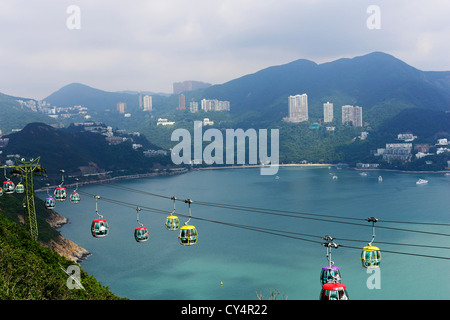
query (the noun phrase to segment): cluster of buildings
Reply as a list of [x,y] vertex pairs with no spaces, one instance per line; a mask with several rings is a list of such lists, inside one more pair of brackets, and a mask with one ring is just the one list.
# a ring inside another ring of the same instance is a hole
[[[135,142],[136,138],[140,137],[140,132],[135,132],[129,133],[125,130],[121,129],[115,130],[110,126],[106,126],[103,122],[98,122],[90,121],[88,122],[84,122],[74,123],[73,125],[81,130],[95,133],[100,134],[105,136],[105,139],[109,144],[114,145],[120,144],[127,141],[131,142],[133,150],[139,151],[144,148],[142,144]],[[157,150],[149,149],[142,151],[144,156],[148,157],[159,156],[163,155],[164,156],[168,155],[168,150]]]
[[[412,141],[414,141],[417,137],[410,133],[404,134],[398,134],[397,139],[404,142],[387,143],[385,148],[378,148],[374,154],[376,156],[381,156],[383,160],[384,160],[390,163],[394,161],[398,161],[405,162],[411,161],[413,156],[413,152],[415,152],[415,157],[418,159],[431,155],[444,153],[445,152],[450,152],[450,145],[447,139],[438,139],[436,144],[432,145],[428,144],[419,144],[413,145]],[[430,152],[432,150],[435,152]]]
[[[296,123],[307,121],[309,120],[308,113],[308,98],[306,93],[302,94],[293,95],[289,96],[288,100],[289,110],[288,117],[285,117],[283,120],[287,122]],[[342,108],[342,124],[347,125],[351,125],[355,127],[363,127],[362,116],[362,107],[347,105],[343,105]],[[333,122],[334,116],[333,103],[327,102],[323,104],[323,119],[324,123],[328,123]],[[333,130],[331,126],[329,131]]]
[[[206,112],[211,111],[230,111],[230,102],[228,101],[222,101],[215,99],[202,99],[200,103],[200,106],[201,110]],[[199,111],[199,103],[195,101],[191,101],[189,105],[190,111],[191,113],[195,113]]]

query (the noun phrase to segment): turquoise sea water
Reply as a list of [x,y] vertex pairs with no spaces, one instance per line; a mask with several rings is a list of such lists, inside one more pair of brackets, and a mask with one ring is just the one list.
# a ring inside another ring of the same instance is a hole
[[[177,176],[149,178],[117,182],[113,184],[152,193],[192,200],[192,216],[204,219],[284,231],[286,235],[321,242],[320,236],[332,235],[338,244],[361,248],[371,240],[372,230],[368,221],[338,220],[345,223],[322,221],[339,219],[325,217],[315,220],[197,205],[195,201],[201,201],[363,219],[373,216],[381,220],[376,225],[375,244],[383,250],[426,255],[450,257],[449,226],[385,223],[381,221],[415,221],[450,224],[450,178],[440,173],[410,173],[370,171],[367,176],[361,176],[358,171],[321,168],[283,167],[278,171],[279,180],[272,176],[260,176],[260,169],[229,169],[196,171]],[[134,299],[216,300],[221,299],[256,300],[256,292],[268,294],[269,290],[278,290],[290,300],[302,299],[317,300],[320,292],[319,274],[322,266],[327,265],[325,247],[318,243],[233,227],[221,224],[192,219],[199,233],[198,243],[190,248],[179,245],[176,231],[167,231],[164,226],[166,214],[141,211],[140,220],[150,230],[150,241],[136,244],[133,234],[137,225],[135,208],[99,200],[99,211],[108,221],[111,233],[103,239],[93,238],[90,233],[90,223],[96,216],[94,199],[82,194],[82,201],[78,204],[58,201],[56,211],[70,219],[70,223],[60,229],[61,234],[90,251],[92,255],[80,265],[118,295]],[[379,277],[380,289],[369,289],[367,283],[371,275],[360,264],[360,249],[341,247],[332,251],[332,260],[341,270],[342,282],[346,285],[350,299],[450,299],[450,260],[382,252],[382,260]],[[171,211],[173,204],[171,200],[140,193],[121,190],[107,185],[95,185],[78,188],[83,192],[136,205]],[[441,249],[381,244],[376,241],[446,247]],[[379,228],[379,226],[447,234],[445,236]],[[177,201],[177,213],[187,214],[188,208],[186,204]],[[430,181],[425,185],[415,185],[419,177]],[[318,238],[295,235],[289,232],[313,235]],[[338,179],[333,181],[331,173],[336,173]],[[384,178],[381,183],[377,179],[380,174]],[[186,218],[180,217],[182,224]]]

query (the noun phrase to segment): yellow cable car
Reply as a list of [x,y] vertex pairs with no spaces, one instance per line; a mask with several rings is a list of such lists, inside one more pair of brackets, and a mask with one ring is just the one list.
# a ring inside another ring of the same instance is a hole
[[375,238],[375,228],[374,224],[379,220],[377,218],[372,217],[367,219],[368,222],[372,222],[372,228],[373,232],[372,236],[372,240],[367,246],[363,247],[361,254],[361,258],[362,266],[365,268],[378,268],[380,264],[381,260],[381,253],[379,248],[375,246],[372,245],[373,242]]
[[167,230],[174,231],[179,229],[179,225],[180,223],[179,219],[175,214],[174,216],[175,210],[175,204],[176,198],[174,197],[170,198],[174,201],[174,207],[172,213],[166,218],[166,222],[165,225]]
[[24,193],[24,185],[20,183],[18,184],[17,184],[15,189],[16,193],[20,194],[23,193]]
[[361,255],[362,266],[365,268],[378,268],[380,264],[381,260],[381,256],[380,249],[375,246],[370,245],[363,247],[363,249]]
[[185,245],[183,246],[188,246],[196,244],[198,239],[198,233],[194,225],[183,225],[185,226],[181,227],[179,236],[180,244]]
[[188,199],[184,202],[189,204],[189,219],[185,224],[184,226],[180,228],[180,232],[178,237],[181,245],[186,246],[196,245],[198,238],[198,233],[194,225],[188,225],[189,222],[191,218],[191,211],[190,204],[193,202],[189,199]]

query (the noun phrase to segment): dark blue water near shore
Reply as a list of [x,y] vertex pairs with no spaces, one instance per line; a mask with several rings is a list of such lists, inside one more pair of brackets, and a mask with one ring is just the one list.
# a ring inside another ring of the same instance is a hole
[[[177,232],[166,231],[164,224],[167,215],[142,211],[139,220],[150,229],[150,240],[145,243],[136,243],[133,236],[134,229],[137,225],[135,209],[99,200],[99,212],[109,221],[110,233],[106,238],[96,239],[90,235],[90,223],[96,217],[94,199],[84,195],[80,204],[57,203],[57,211],[71,221],[61,229],[61,234],[90,251],[92,255],[82,262],[82,267],[118,295],[134,299],[256,299],[256,292],[268,294],[269,290],[277,290],[290,299],[318,299],[320,290],[319,275],[321,267],[327,264],[325,247],[317,243],[232,227],[226,225],[191,219],[199,233],[198,243],[191,247],[183,247],[178,243]],[[450,178],[441,173],[368,172],[368,176],[361,176],[357,171],[322,168],[306,168],[290,167],[280,169],[277,180],[274,176],[260,176],[260,169],[230,169],[197,171],[182,175],[123,181],[114,184],[157,194],[193,199],[192,216],[206,219],[285,231],[319,236],[332,235],[339,244],[360,248],[370,241],[372,232],[370,224],[362,221],[344,220],[340,223],[232,210],[195,204],[195,200],[343,217],[361,218],[376,217],[381,221],[376,225],[404,229],[425,230],[431,232],[449,234],[449,227],[423,225],[382,223],[383,220],[450,223]],[[332,259],[340,269],[351,299],[450,299],[450,260],[414,256],[406,254],[383,253],[380,277],[380,289],[369,289],[366,282],[370,276],[361,266],[359,249],[341,247],[332,251]],[[141,206],[172,211],[172,202],[166,199],[117,189],[106,185],[95,185],[78,188],[84,192]],[[409,244],[423,244],[449,248],[450,237],[378,228],[375,241]],[[382,250],[450,257],[450,250],[378,244]],[[187,205],[177,201],[177,212],[187,215]],[[430,182],[425,185],[415,185],[420,177]],[[321,239],[293,235],[301,238],[319,241]],[[338,180],[332,180],[332,171],[338,176]],[[347,222],[355,222],[366,226],[353,225]],[[380,174],[384,178],[381,183],[377,179]]]

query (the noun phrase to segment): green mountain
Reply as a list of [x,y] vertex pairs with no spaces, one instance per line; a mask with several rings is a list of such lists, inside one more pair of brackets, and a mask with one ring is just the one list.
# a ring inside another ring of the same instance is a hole
[[[166,156],[148,158],[144,156],[141,149],[133,150],[131,140],[117,145],[110,145],[101,134],[83,131],[77,131],[73,128],[63,129],[57,129],[42,123],[30,123],[19,132],[8,135],[9,143],[4,149],[2,155],[18,154],[22,157],[31,158],[41,157],[41,165],[46,168],[48,176],[58,175],[59,170],[64,169],[68,175],[80,175],[82,167],[89,167],[93,172],[115,171],[124,171],[130,173],[138,173],[147,172],[153,168],[170,164],[170,158]],[[161,149],[152,144],[144,137],[137,138],[132,139],[140,139],[134,142],[142,144],[144,148]],[[2,159],[3,164],[6,159]]]
[[[113,294],[108,287],[104,287],[93,277],[80,268],[80,280],[84,290],[70,289],[67,285],[68,276],[62,269],[66,269],[74,263],[47,247],[31,239],[28,232],[20,222],[19,216],[23,214],[22,200],[16,195],[5,195],[0,198],[0,300],[114,300],[121,299]],[[35,197],[37,216],[40,232],[39,241],[48,242],[53,239],[57,241],[58,232],[49,226],[44,219],[47,213],[42,200]]]
[[[231,117],[241,124],[264,125],[281,121],[288,113],[288,95],[308,93],[309,117],[316,120],[323,117],[323,103],[329,101],[333,103],[337,122],[341,120],[341,106],[346,104],[362,106],[364,120],[378,125],[383,121],[392,117],[402,110],[408,108],[416,108],[438,110],[450,110],[450,71],[435,72],[419,70],[388,54],[380,52],[374,52],[369,54],[352,58],[345,58],[326,63],[318,64],[312,61],[301,59],[282,65],[269,67],[252,74],[245,75],[222,84],[184,93],[187,105],[192,100],[199,101],[204,98],[231,101]],[[136,93],[108,92],[92,88],[81,84],[74,83],[64,87],[47,97],[46,101],[58,106],[83,105],[98,113],[106,109],[115,110],[117,102],[126,102],[129,111],[137,110],[140,96]],[[174,113],[178,103],[178,95],[153,95],[153,104],[156,114],[160,115],[162,111],[168,113]]]
[[76,105],[81,105],[87,107],[93,111],[102,111],[106,109],[115,110],[118,102],[125,102],[129,108],[137,108],[139,104],[138,95],[121,92],[109,92],[93,88],[83,84],[77,83],[72,83],[61,88],[44,99],[46,102],[59,107],[70,107]]
[[[186,100],[204,98],[215,98],[221,100],[229,100],[231,104],[231,111],[236,117],[257,119],[261,121],[279,121],[288,114],[288,95],[307,93],[310,118],[319,118],[323,116],[323,103],[329,101],[334,104],[335,115],[340,121],[340,107],[347,104],[363,106],[363,116],[370,116],[371,120],[375,120],[378,112],[382,111],[390,116],[405,108],[412,107],[437,110],[450,110],[450,71],[440,72],[433,72],[421,71],[388,54],[377,52],[349,59],[341,59],[331,62],[319,64],[303,59],[297,60],[287,64],[267,68],[220,85],[216,85],[200,91],[186,94]],[[371,114],[371,108],[376,111]],[[390,112],[386,108],[395,110]]]
[[7,95],[0,93],[0,129],[4,133],[9,132],[13,129],[21,129],[27,124],[31,122],[44,122],[48,124],[55,124],[58,122],[53,119],[45,115],[34,112],[26,107],[22,106],[17,100],[26,100],[22,98],[18,98]]

